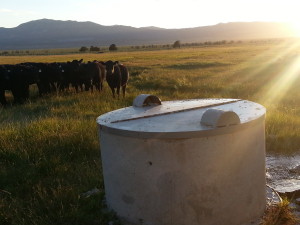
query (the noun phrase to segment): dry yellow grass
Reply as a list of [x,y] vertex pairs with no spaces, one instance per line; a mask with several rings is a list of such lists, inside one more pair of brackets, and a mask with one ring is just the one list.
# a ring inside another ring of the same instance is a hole
[[[290,153],[298,150],[300,145],[300,98],[299,85],[300,63],[298,63],[299,43],[294,43],[274,40],[267,42],[253,42],[164,50],[119,52],[99,54],[82,54],[35,56],[0,56],[0,64],[14,64],[24,62],[62,62],[82,58],[86,61],[97,59],[105,61],[109,59],[118,60],[128,66],[131,76],[129,81],[127,98],[120,100],[114,100],[106,83],[102,93],[93,93],[85,92],[79,93],[55,94],[39,98],[32,87],[30,101],[25,104],[4,109],[0,107],[0,190],[0,224],[8,225],[33,224],[105,224],[114,218],[113,214],[106,212],[103,200],[103,187],[97,129],[95,119],[103,113],[131,105],[134,98],[141,93],[149,93],[157,95],[163,100],[203,98],[239,98],[254,101],[264,105],[267,109],[266,132],[267,151],[272,152]],[[101,190],[99,194],[87,200],[78,198],[79,195],[96,187]]]

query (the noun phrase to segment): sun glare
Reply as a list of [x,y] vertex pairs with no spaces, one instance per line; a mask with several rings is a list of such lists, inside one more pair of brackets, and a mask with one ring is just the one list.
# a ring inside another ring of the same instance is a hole
[[300,37],[300,17],[298,21],[295,21],[289,23],[289,24],[291,28],[294,32],[295,36]]
[[[281,76],[276,79],[270,87],[266,94],[262,97],[262,102],[269,104],[274,104],[279,103],[286,94],[288,94],[290,88],[292,84],[293,84],[300,74],[300,55],[296,54],[290,59],[290,61],[289,65],[286,70],[282,72]],[[298,48],[300,44],[299,42],[298,46]]]

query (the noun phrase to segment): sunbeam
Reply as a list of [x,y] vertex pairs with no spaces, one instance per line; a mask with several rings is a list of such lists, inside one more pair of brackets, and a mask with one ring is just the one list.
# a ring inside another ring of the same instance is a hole
[[291,86],[298,77],[300,74],[300,55],[295,55],[291,62],[287,67],[287,69],[283,71],[281,75],[270,84],[270,87],[266,93],[261,99],[261,102],[268,105],[271,104],[279,104],[282,99],[288,92]]
[[[246,63],[246,67],[250,64],[258,65],[259,64],[260,66],[254,69],[250,71],[252,72],[248,74],[241,79],[242,82],[246,82],[252,79],[256,76],[260,76],[260,75],[263,71],[269,67],[276,65],[278,63],[289,56],[290,54],[294,54],[296,50],[298,50],[300,46],[300,42],[297,40],[287,40],[280,44],[276,47],[275,48],[271,48],[245,62]],[[269,59],[263,63],[264,64],[259,63],[263,61],[267,58]]]

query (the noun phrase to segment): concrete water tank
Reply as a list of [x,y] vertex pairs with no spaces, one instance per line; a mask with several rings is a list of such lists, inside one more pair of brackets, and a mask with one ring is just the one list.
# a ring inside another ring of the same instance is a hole
[[159,97],[148,95],[140,95],[134,101],[133,106],[113,111],[100,116],[97,120],[99,128],[101,153],[106,199],[108,206],[116,212],[118,216],[133,224],[156,225],[233,225],[249,224],[262,216],[266,205],[265,160],[265,108],[257,103],[238,99],[200,99],[176,101],[160,101]]

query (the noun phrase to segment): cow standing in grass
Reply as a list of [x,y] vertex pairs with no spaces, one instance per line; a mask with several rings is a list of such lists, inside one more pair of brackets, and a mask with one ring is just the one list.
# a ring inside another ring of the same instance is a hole
[[86,91],[90,90],[93,91],[93,87],[95,87],[99,92],[102,91],[103,85],[103,81],[105,77],[105,69],[103,73],[103,70],[100,68],[104,66],[96,61],[92,62],[89,62],[85,64],[81,64],[79,70],[79,79],[81,87],[83,84],[84,86]]
[[60,63],[60,70],[61,70],[63,75],[62,76],[59,82],[59,88],[61,91],[65,90],[69,90],[69,86],[70,84],[75,88],[76,92],[76,94],[79,90],[81,83],[80,78],[80,74],[79,70],[80,66],[82,63],[83,59],[79,60],[77,60],[69,61],[65,63]]
[[0,68],[0,103],[4,106],[8,104],[8,103],[5,96],[5,90],[10,90],[12,93],[14,99],[14,103],[20,104],[25,102],[29,97],[29,85],[33,84],[36,82],[37,78],[37,74],[36,69],[28,65],[16,64],[18,65],[1,65]]
[[106,79],[108,84],[112,91],[113,96],[115,99],[115,88],[117,91],[118,98],[119,100],[120,90],[121,86],[122,88],[122,93],[124,98],[127,84],[129,77],[129,73],[126,67],[117,61],[114,62],[110,60],[108,61],[104,63],[102,62],[103,66],[104,64],[106,68]]

